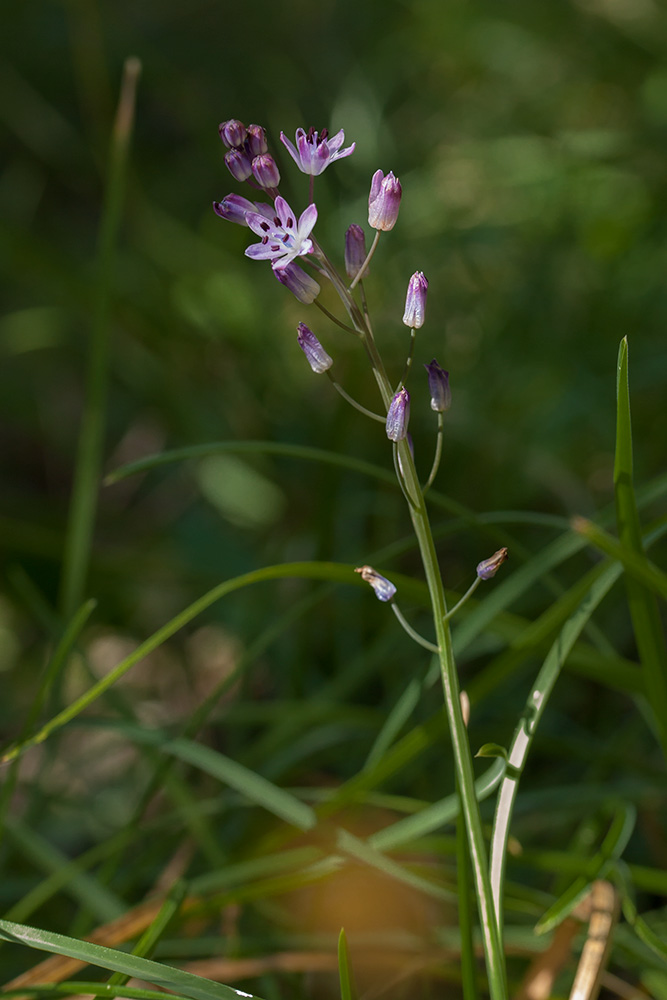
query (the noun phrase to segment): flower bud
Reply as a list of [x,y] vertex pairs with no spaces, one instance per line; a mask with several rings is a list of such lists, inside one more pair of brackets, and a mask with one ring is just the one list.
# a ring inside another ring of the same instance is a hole
[[245,127],[242,122],[236,119],[231,119],[227,121],[220,123],[219,128],[220,137],[225,145],[230,148],[238,148],[243,146],[247,136],[247,132]]
[[396,588],[388,579],[384,577],[368,565],[364,565],[355,569],[355,572],[360,573],[363,580],[371,585],[377,597],[380,601],[387,602],[393,599],[396,592]]
[[271,189],[277,187],[280,181],[280,174],[276,163],[273,157],[269,153],[264,153],[253,158],[252,163],[252,173],[256,181],[261,187]]
[[431,408],[437,412],[443,412],[450,408],[451,402],[451,391],[449,385],[449,372],[442,369],[434,358],[431,363],[424,365],[428,373],[428,381],[431,398]]
[[238,149],[231,149],[225,155],[225,164],[232,175],[237,181],[242,182],[248,179],[253,174],[250,157],[245,151]]
[[478,564],[476,570],[477,576],[484,580],[492,578],[508,557],[508,549],[504,547],[495,552],[492,556]]
[[297,337],[299,345],[303,351],[313,371],[318,374],[324,373],[332,366],[333,360],[324,349],[321,344],[309,328],[304,323],[299,323],[297,327]]
[[411,329],[420,329],[424,322],[425,314],[426,297],[428,286],[428,282],[423,273],[418,271],[413,274],[409,281],[403,318],[403,323]]
[[381,169],[373,175],[369,197],[369,225],[376,230],[388,231],[392,229],[397,219],[402,192],[400,183],[391,171],[385,177]]
[[320,293],[320,287],[317,281],[295,263],[290,262],[283,268],[273,268],[273,272],[278,280],[291,291],[298,300],[304,304],[311,305]]
[[405,387],[401,387],[394,396],[390,404],[386,420],[386,433],[388,438],[392,441],[397,442],[406,437],[410,410],[410,397],[409,393]]
[[268,149],[264,127],[254,124],[250,124],[247,129],[247,147],[251,156],[254,157],[266,153]]
[[[346,232],[345,239],[345,266],[348,277],[352,279],[356,278],[359,270],[363,264],[366,258],[365,236],[362,228],[356,224],[351,224]],[[363,277],[368,277],[368,267],[364,271]]]

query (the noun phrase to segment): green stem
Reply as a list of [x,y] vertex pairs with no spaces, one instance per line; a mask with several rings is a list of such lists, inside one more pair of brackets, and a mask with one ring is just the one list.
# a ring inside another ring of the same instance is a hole
[[402,613],[395,602],[391,601],[391,608],[395,616],[407,634],[416,642],[421,646],[433,653],[439,653],[438,647],[426,639],[414,630]]
[[448,612],[446,617],[449,622],[457,612],[467,601],[470,598],[481,582],[481,578],[477,576],[468,590],[461,598]]
[[130,58],[125,63],[118,107],[111,140],[109,172],[105,192],[97,254],[92,325],[85,391],[85,403],[80,432],[66,538],[61,586],[61,603],[63,615],[69,619],[82,603],[89,563],[96,511],[103,447],[108,374],[109,332],[109,317],[116,245],[122,212],[128,153],[134,115],[137,85],[141,67],[138,59]]
[[326,374],[336,390],[347,402],[364,415],[378,422],[385,423],[386,418],[369,410],[359,403],[344,390],[336,381],[327,369]]
[[431,470],[428,478],[423,488],[424,495],[428,492],[435,478],[439,468],[442,453],[443,435],[443,427],[444,421],[442,412],[438,412],[438,425],[435,454]]
[[[432,607],[445,705],[472,866],[491,1000],[503,1000],[507,995],[505,966],[491,886],[480,812],[475,792],[472,756],[462,715],[457,674],[444,590],[425,500],[407,439],[402,439],[396,447],[402,478],[408,495],[412,501],[408,505],[423,564]],[[387,409],[392,396],[392,390],[374,341],[366,337],[365,344]]]

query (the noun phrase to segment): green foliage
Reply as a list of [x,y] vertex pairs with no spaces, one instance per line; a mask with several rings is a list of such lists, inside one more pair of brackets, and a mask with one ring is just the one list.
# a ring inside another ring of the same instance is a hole
[[[430,280],[427,324],[417,334],[411,424],[419,470],[426,479],[433,451],[433,424],[420,363],[436,356],[450,372],[454,404],[445,417],[444,464],[427,497],[450,607],[468,589],[477,562],[505,544],[511,557],[495,580],[483,583],[453,621],[453,650],[471,705],[468,740],[484,757],[474,774],[507,951],[511,993],[548,932],[571,912],[596,877],[612,880],[622,900],[610,971],[655,995],[664,995],[667,906],[664,779],[666,738],[664,404],[667,352],[664,10],[652,2],[422,3],[229,4],[121,3],[17,4],[5,12],[0,69],[3,132],[0,404],[3,418],[0,633],[4,782],[0,795],[0,983],[33,966],[42,950],[92,964],[15,990],[21,996],[88,994],[156,1000],[156,990],[124,984],[129,975],[193,1000],[260,994],[265,997],[358,996],[381,987],[395,1000],[460,990],[470,997],[487,988],[472,957],[471,885],[456,876],[468,863],[436,661],[409,640],[352,569],[369,561],[390,574],[415,629],[432,638],[428,597],[381,427],[362,419],[305,366],[293,333],[299,319],[313,325],[352,396],[377,409],[353,340],[295,301],[261,265],[242,256],[248,233],[215,217],[210,202],[239,187],[227,175],[215,126],[231,115],[267,124],[273,141],[301,125],[345,129],[356,154],[327,172],[318,189],[323,244],[341,257],[346,225],[365,222],[367,181],[378,166],[399,174],[405,191],[399,221],[377,251],[366,286],[378,340],[400,375],[409,337],[400,321],[408,276],[419,266]],[[123,62],[141,59],[133,136],[110,142]],[[300,210],[308,199],[307,182],[280,156],[286,195]],[[151,913],[118,937],[112,928],[147,904]],[[384,955],[382,975],[368,956]]]

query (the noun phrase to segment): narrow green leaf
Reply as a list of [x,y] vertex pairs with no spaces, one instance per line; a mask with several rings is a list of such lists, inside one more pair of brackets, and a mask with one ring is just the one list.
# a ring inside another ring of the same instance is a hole
[[163,964],[85,941],[0,919],[0,938],[12,943],[25,945],[41,951],[68,956],[86,963],[141,979],[167,990],[175,991],[193,1000],[237,1000],[238,996],[259,1000],[253,995]]
[[338,958],[341,1000],[354,1000],[355,992],[352,984],[348,945],[344,928],[341,928],[338,943]]
[[619,858],[626,847],[636,822],[636,809],[632,804],[624,803],[617,808],[608,831],[600,847],[587,866],[586,875],[578,876],[568,888],[540,919],[535,928],[537,934],[547,933],[559,924],[569,915],[586,893],[593,881],[604,876],[611,867],[610,863]]
[[500,758],[506,761],[508,760],[508,753],[505,747],[495,743],[487,743],[480,747],[474,756],[477,758]]
[[[174,884],[153,921],[140,937],[132,950],[133,955],[144,957],[150,957],[179,909],[186,894],[186,883],[181,880]],[[123,985],[129,981],[129,975],[116,972],[110,978],[107,985],[112,987],[118,985]]]
[[[627,572],[625,578],[629,606],[638,653],[645,675],[648,698],[654,717],[663,752],[667,758],[667,650],[655,594]],[[641,558],[645,559],[633,480],[633,461],[628,366],[628,349],[627,338],[623,338],[619,347],[617,381],[617,424],[614,478],[618,533],[621,544]]]

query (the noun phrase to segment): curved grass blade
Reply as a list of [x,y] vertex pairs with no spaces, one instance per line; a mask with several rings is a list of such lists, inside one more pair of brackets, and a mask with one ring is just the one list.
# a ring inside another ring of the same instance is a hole
[[[663,752],[667,758],[667,648],[655,596],[643,583],[626,573],[627,596],[639,657],[645,674],[647,691]],[[621,544],[626,548],[634,551],[639,558],[645,558],[633,481],[633,459],[628,369],[628,349],[627,338],[623,338],[619,347],[617,381],[617,424],[614,478],[618,533]]]
[[[174,884],[159,910],[155,918],[141,936],[132,950],[132,954],[143,957],[151,957],[157,945],[180,908],[186,894],[187,885],[182,879]],[[107,985],[112,987],[118,985],[123,985],[129,981],[129,975],[116,972],[109,979]]]
[[285,790],[275,785],[259,774],[205,745],[181,738],[173,739],[166,738],[162,733],[122,724],[119,729],[136,742],[158,746],[160,750],[196,767],[239,792],[243,797],[303,831],[311,830],[317,824],[317,817],[313,809]]
[[620,858],[634,829],[637,814],[635,806],[625,802],[616,811],[609,830],[596,854],[589,861],[585,875],[578,876],[563,894],[547,911],[538,922],[535,928],[537,935],[549,932],[571,913],[577,904],[587,893],[592,882],[607,875],[611,862]]
[[516,729],[509,753],[509,764],[499,792],[494,820],[490,864],[492,890],[497,914],[502,920],[502,898],[506,849],[512,812],[520,778],[537,726],[564,662],[593,612],[619,577],[621,570],[616,564],[606,568],[595,581],[579,607],[565,624],[550,649],[530,693],[523,713]]
[[178,614],[137,647],[135,651],[125,658],[102,679],[43,726],[36,734],[6,749],[0,758],[0,764],[14,760],[31,747],[43,742],[55,731],[71,721],[112,686],[131,668],[205,610],[222,598],[245,587],[265,581],[293,577],[330,581],[356,586],[366,586],[353,573],[351,568],[340,564],[324,562],[296,562],[265,567],[234,578],[217,585]]
[[355,994],[352,982],[347,940],[344,928],[341,928],[338,943],[338,960],[341,1000],[354,1000]]
[[0,938],[12,943],[25,945],[39,950],[67,956],[105,969],[141,979],[167,990],[172,990],[192,1000],[236,1000],[239,996],[259,1000],[253,995],[162,964],[151,960],[85,941],[0,919]]

